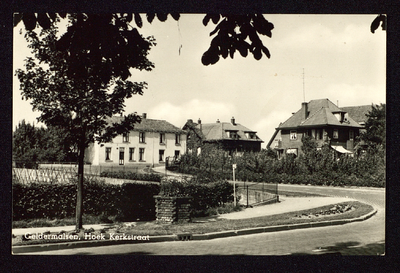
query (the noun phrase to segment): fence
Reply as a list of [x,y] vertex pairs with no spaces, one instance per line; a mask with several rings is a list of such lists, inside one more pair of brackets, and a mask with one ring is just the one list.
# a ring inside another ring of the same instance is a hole
[[240,183],[239,186],[238,190],[240,197],[239,204],[247,206],[255,206],[265,204],[279,202],[278,189],[278,183],[252,182],[236,182],[236,184]]
[[[42,163],[30,162],[27,164],[13,164],[13,180],[20,183],[67,183],[77,177],[78,169],[78,163]],[[139,172],[144,173],[148,172],[148,166],[95,166],[87,164],[84,167],[84,174],[86,178],[99,177],[102,172],[106,171],[117,172],[121,171],[138,173]],[[121,184],[127,181],[121,180],[121,179],[101,178],[112,184]],[[20,166],[22,167],[15,167]]]

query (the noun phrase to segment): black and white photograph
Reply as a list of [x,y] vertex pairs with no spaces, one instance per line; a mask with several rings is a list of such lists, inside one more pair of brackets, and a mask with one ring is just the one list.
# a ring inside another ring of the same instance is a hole
[[387,18],[386,14],[305,14],[131,13],[52,13],[14,12],[13,16],[12,155],[12,255],[127,255],[200,256],[204,255],[289,256],[309,255],[352,256],[385,256],[386,194],[386,136]]

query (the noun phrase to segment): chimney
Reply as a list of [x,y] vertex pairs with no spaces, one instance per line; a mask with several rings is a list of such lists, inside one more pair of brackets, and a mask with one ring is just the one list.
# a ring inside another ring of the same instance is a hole
[[231,121],[232,125],[236,125],[235,120],[234,116],[233,118],[232,116]]
[[301,108],[302,114],[302,118],[303,120],[307,119],[308,115],[308,104],[307,102],[303,102],[302,105],[302,110]]
[[198,122],[198,124],[201,124],[201,119],[199,117]]
[[142,119],[146,119],[147,117],[147,113],[143,113],[142,115]]
[[217,119],[216,123],[220,123],[219,119]]

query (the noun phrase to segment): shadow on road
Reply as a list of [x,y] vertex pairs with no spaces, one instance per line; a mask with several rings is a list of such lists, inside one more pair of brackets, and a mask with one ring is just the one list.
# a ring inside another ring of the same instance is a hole
[[375,243],[364,245],[360,245],[362,244],[358,242],[351,241],[347,242],[341,242],[336,244],[332,246],[325,246],[317,248],[309,253],[295,252],[290,255],[343,255],[341,256],[348,255],[385,255],[385,242],[383,241]]

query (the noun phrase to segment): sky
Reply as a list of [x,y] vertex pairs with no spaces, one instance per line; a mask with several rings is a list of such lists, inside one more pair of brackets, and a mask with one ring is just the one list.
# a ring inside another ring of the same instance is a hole
[[[204,66],[201,62],[201,56],[207,50],[212,39],[209,34],[216,26],[210,22],[206,27],[202,24],[203,14],[182,14],[178,22],[169,15],[167,22],[161,22],[156,19],[150,25],[142,14],[143,26],[139,31],[143,36],[154,36],[157,45],[151,49],[148,58],[156,65],[152,71],[131,70],[131,80],[138,82],[146,81],[148,86],[143,95],[135,95],[126,101],[125,113],[147,113],[148,118],[166,120],[176,126],[181,128],[189,118],[196,121],[200,118],[203,123],[214,123],[218,119],[222,122],[229,122],[233,116],[237,122],[256,132],[264,142],[262,148],[266,147],[276,128],[300,108],[303,101],[327,98],[340,107],[386,103],[386,32],[378,28],[374,35],[370,31],[370,24],[377,15],[304,15],[264,14],[265,19],[274,24],[272,38],[261,36],[264,44],[272,54],[269,60],[265,55],[257,62],[250,53],[245,59],[236,51],[234,58],[221,59],[214,65]],[[22,100],[18,80],[14,75],[13,88],[13,129],[22,120],[39,125],[36,120],[40,113],[33,112],[29,101]],[[18,68],[23,68],[24,59],[31,53],[20,31],[23,27],[21,22],[14,30],[14,71]]]

